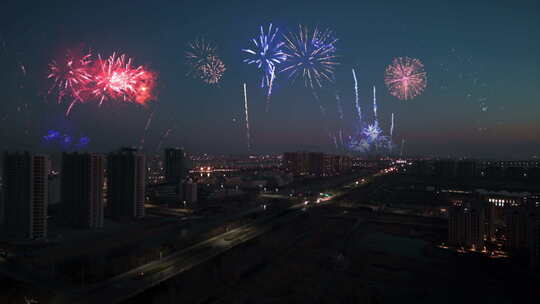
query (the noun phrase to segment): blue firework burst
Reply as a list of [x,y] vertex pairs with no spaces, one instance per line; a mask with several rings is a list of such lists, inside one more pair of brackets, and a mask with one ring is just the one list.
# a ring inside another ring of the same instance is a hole
[[279,29],[271,24],[269,24],[268,31],[265,32],[263,26],[260,26],[260,32],[258,36],[251,39],[252,47],[241,50],[249,55],[243,62],[256,65],[258,69],[260,69],[263,74],[260,84],[261,88],[268,87],[268,95],[271,94],[272,85],[275,78],[278,65],[286,61],[287,57],[282,48],[284,43],[281,39],[281,35],[279,35]]
[[338,40],[332,36],[332,32],[328,30],[321,31],[318,29],[311,30],[304,26],[300,25],[298,33],[290,33],[284,36],[285,40],[284,50],[287,56],[287,60],[282,71],[288,73],[290,78],[294,80],[298,77],[302,77],[306,87],[314,88],[314,83],[321,87],[324,80],[332,82],[334,78],[335,67],[338,65],[335,44]]

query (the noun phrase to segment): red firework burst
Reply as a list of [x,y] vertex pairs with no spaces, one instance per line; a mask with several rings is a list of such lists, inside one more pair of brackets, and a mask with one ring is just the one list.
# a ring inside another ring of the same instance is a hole
[[106,99],[129,101],[143,104],[150,100],[153,96],[152,91],[153,91],[156,77],[154,73],[147,70],[142,66],[134,68],[132,65],[132,60],[125,55],[116,56],[115,53],[106,60],[99,57],[95,74],[95,87],[92,93],[100,100],[100,104]]
[[49,66],[50,72],[48,78],[55,81],[49,93],[57,89],[59,102],[66,96],[71,96],[73,99],[68,108],[66,115],[68,115],[73,106],[77,102],[84,102],[92,100],[98,100],[100,105],[106,100],[119,100],[129,102],[134,102],[140,104],[145,104],[151,100],[155,99],[154,91],[157,78],[157,74],[149,70],[142,66],[132,67],[132,59],[124,55],[117,56],[116,53],[104,60],[99,54],[97,60],[92,60],[92,54],[86,54],[82,56],[77,56],[69,50],[65,60],[58,63],[54,60]]
[[394,59],[391,65],[387,66],[384,79],[390,93],[391,94],[399,99],[404,100],[412,99],[421,94],[426,87],[427,80],[427,76],[424,70],[424,66],[420,60],[407,57],[399,57]]
[[58,61],[52,61],[49,65],[49,71],[48,78],[53,80],[53,84],[49,91],[49,93],[54,90],[58,90],[58,102],[60,102],[63,97],[70,96],[76,100],[83,101],[82,95],[82,91],[86,89],[93,79],[93,76],[91,72],[92,57],[92,53],[83,53],[80,51],[74,51],[68,50],[64,58]]

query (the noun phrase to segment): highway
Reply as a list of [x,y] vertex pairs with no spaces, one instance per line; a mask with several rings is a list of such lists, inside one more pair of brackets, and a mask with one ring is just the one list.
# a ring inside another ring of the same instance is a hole
[[[79,303],[83,304],[92,303],[117,303],[132,297],[158,284],[193,268],[215,257],[236,246],[253,239],[271,230],[278,225],[288,222],[312,208],[328,203],[337,195],[341,195],[346,188],[352,189],[364,186],[371,183],[373,177],[367,177],[352,183],[342,190],[337,190],[332,194],[321,193],[316,201],[302,202],[275,213],[268,211],[268,215],[260,216],[252,222],[219,235],[200,242],[163,258],[149,263],[99,283],[75,289],[71,288],[65,288],[61,292],[56,284],[50,287],[58,292],[58,297],[56,303]],[[255,210],[246,210],[247,215]],[[378,172],[373,178],[382,174]],[[275,194],[266,198],[274,198]],[[40,281],[36,279],[32,281]]]
[[61,301],[65,303],[118,303],[160,283],[211,259],[235,246],[257,237],[270,230],[275,226],[288,221],[301,214],[306,207],[303,203],[292,206],[276,215],[261,218],[254,223],[242,226],[192,246],[159,260],[147,264],[102,282],[74,292],[68,295]]

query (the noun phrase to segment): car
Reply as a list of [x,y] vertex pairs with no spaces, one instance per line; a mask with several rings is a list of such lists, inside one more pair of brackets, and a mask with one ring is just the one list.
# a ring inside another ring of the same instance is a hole
[[138,272],[137,273],[133,278],[134,279],[138,279],[136,280],[141,279],[144,277],[145,273],[142,271]]

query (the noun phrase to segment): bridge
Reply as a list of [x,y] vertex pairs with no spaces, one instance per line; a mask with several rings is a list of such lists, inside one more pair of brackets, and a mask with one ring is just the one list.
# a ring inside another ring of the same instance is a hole
[[158,284],[193,268],[219,255],[232,248],[255,238],[270,231],[275,227],[291,220],[303,213],[307,207],[303,204],[297,204],[275,215],[262,218],[253,223],[239,227],[199,243],[159,260],[149,263],[107,280],[63,295],[59,299],[59,303],[78,303],[82,304],[93,303],[117,303],[134,296]]

